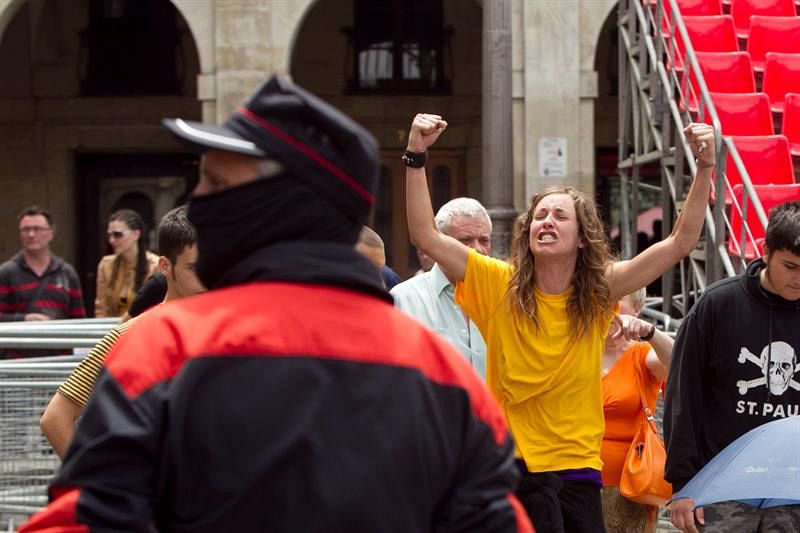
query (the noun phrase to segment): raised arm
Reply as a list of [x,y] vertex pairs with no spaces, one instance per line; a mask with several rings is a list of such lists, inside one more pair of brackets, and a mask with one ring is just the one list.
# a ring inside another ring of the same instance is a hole
[[651,348],[646,357],[645,364],[648,370],[657,381],[666,381],[672,356],[674,341],[670,336],[660,330],[653,324],[634,316],[621,314],[617,318],[619,327],[614,337],[624,336],[628,340],[639,340],[646,337]]
[[665,333],[656,328],[652,339],[648,341],[652,348],[645,359],[646,366],[655,379],[662,381],[666,381],[671,361],[674,339]]
[[[424,166],[420,168],[406,167],[406,205],[410,239],[415,246],[439,264],[441,268],[459,280],[464,279],[469,248],[452,237],[442,234],[437,230]],[[424,153],[438,138],[447,126],[441,116],[428,114],[417,114],[413,120],[408,140],[407,151],[417,153]]]
[[713,127],[706,124],[691,123],[683,130],[697,161],[697,172],[672,232],[668,237],[650,247],[630,260],[613,263],[608,269],[612,302],[647,285],[688,254],[696,245],[702,229],[708,202],[713,168],[716,160],[715,147],[715,139]]

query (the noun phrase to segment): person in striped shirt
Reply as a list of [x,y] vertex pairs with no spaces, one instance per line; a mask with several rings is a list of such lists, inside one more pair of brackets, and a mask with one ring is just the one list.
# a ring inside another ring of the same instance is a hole
[[[112,328],[81,362],[53,396],[40,420],[40,427],[56,453],[60,458],[64,457],[75,430],[75,424],[87,404],[106,357],[120,337],[134,327],[140,315]],[[206,290],[195,274],[195,263],[197,259],[197,234],[195,229],[186,217],[186,206],[181,206],[170,211],[161,219],[158,229],[159,270],[167,280],[167,290],[164,302],[197,294]]]

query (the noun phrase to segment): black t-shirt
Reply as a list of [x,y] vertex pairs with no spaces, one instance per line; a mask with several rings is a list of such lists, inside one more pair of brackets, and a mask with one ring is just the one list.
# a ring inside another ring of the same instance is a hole
[[162,302],[167,292],[167,280],[161,272],[155,274],[144,283],[137,292],[134,300],[128,310],[129,316],[134,317],[150,308]]

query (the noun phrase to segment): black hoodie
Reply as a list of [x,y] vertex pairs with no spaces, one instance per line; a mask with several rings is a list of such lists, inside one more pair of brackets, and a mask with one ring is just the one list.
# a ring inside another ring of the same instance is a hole
[[676,339],[666,392],[664,431],[667,450],[666,477],[676,491],[683,487],[699,470],[732,441],[753,428],[775,419],[800,414],[800,363],[797,352],[800,348],[800,301],[789,301],[765,290],[761,284],[759,275],[765,264],[760,258],[749,264],[744,274],[717,282],[708,288],[683,322]]

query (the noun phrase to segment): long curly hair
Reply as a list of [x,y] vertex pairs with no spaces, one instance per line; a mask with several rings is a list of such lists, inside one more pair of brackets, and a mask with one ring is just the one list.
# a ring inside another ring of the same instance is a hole
[[520,226],[512,241],[509,262],[514,268],[507,295],[514,318],[532,320],[538,330],[541,326],[538,319],[534,293],[535,281],[535,259],[530,246],[530,228],[535,208],[544,197],[554,194],[564,194],[573,199],[578,225],[578,237],[583,246],[578,249],[576,265],[571,284],[573,289],[567,304],[568,313],[571,318],[571,338],[576,339],[588,334],[591,325],[599,321],[612,307],[610,288],[605,272],[610,260],[607,237],[594,203],[574,187],[550,187],[533,197],[528,212],[519,221]]
[[[140,236],[137,243],[137,260],[134,281],[134,292],[138,291],[144,281],[148,270],[148,266],[146,257],[145,234],[145,228],[143,219],[136,211],[129,209],[120,209],[111,214],[108,222],[119,221],[123,223],[131,230],[140,230]],[[120,269],[121,256],[117,254],[113,262],[111,275],[108,284],[109,288],[114,286]]]

